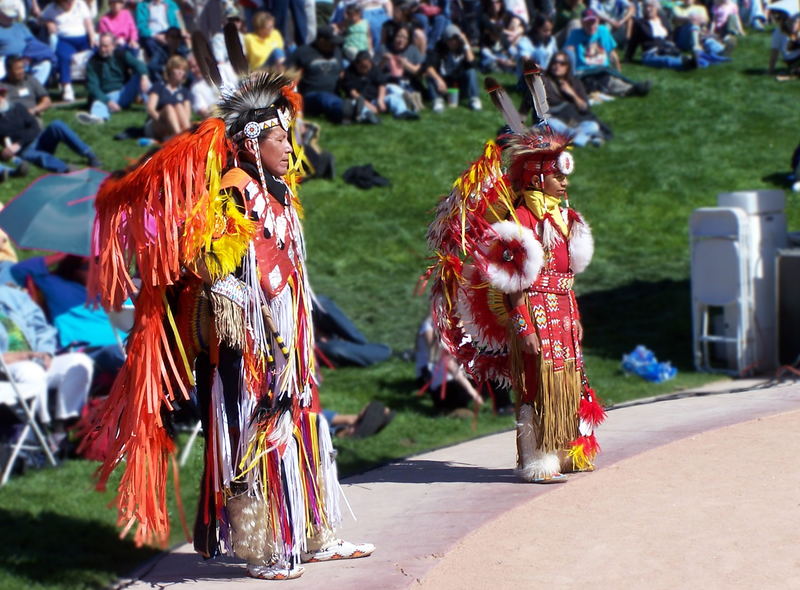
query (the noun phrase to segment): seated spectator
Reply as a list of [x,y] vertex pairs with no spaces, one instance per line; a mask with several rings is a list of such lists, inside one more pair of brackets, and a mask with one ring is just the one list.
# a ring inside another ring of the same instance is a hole
[[0,84],[6,88],[8,100],[12,103],[20,103],[27,109],[30,114],[40,118],[42,113],[51,107],[52,103],[48,93],[39,81],[34,76],[26,74],[25,67],[25,58],[18,56],[11,56],[5,59],[7,75]]
[[382,29],[385,23],[393,18],[394,13],[392,0],[364,0],[360,4],[363,11],[363,17],[368,23],[372,40],[372,44],[373,50],[378,50],[381,46]]
[[380,45],[373,44],[373,50],[376,54],[384,52],[391,47],[391,43],[399,29],[404,28],[409,32],[411,44],[415,46],[421,55],[426,55],[428,48],[428,41],[424,30],[414,18],[420,0],[400,0],[395,6],[392,19],[385,22],[381,30],[381,41]]
[[322,409],[323,414],[327,420],[331,436],[342,438],[364,438],[376,434],[385,428],[395,417],[395,413],[380,402],[374,401],[368,404],[357,414],[343,414],[327,409]]
[[342,85],[346,94],[352,98],[363,97],[371,111],[374,107],[374,112],[390,112],[396,119],[415,120],[420,117],[415,110],[407,104],[403,88],[396,84],[387,84],[387,78],[374,63],[372,58],[368,52],[362,51],[357,54],[354,61],[345,72]]
[[497,70],[506,71],[515,71],[521,75],[521,64],[524,59],[531,58],[534,50],[531,41],[525,34],[525,25],[524,21],[510,12],[504,10],[502,2],[490,2],[491,9],[485,16],[482,22],[483,39],[481,53],[483,69],[487,71]]
[[57,58],[59,77],[62,90],[62,99],[66,102],[74,102],[75,96],[71,81],[72,58],[77,53],[87,51],[96,46],[97,41],[91,12],[85,0],[55,0],[44,9],[40,18],[46,27],[51,39],[51,45],[55,42],[55,51]]
[[151,81],[163,81],[163,73],[166,65],[170,58],[174,56],[185,57],[190,53],[185,41],[184,37],[179,28],[170,27],[165,33],[166,43],[162,51],[152,57],[147,63],[148,71]]
[[[285,40],[290,41],[292,46],[300,46],[311,42],[315,35],[314,22],[310,23],[306,7],[311,5],[304,0],[271,0],[263,2],[255,0],[249,4],[260,8],[262,6],[269,9],[275,17],[275,25]],[[242,6],[247,6],[248,2],[243,2]]]
[[131,12],[124,7],[124,0],[110,0],[108,12],[99,20],[98,27],[99,34],[107,33],[113,35],[116,42],[119,46],[131,49],[135,54],[139,47],[139,34]]
[[192,98],[192,111],[200,117],[205,119],[210,116],[220,97],[219,90],[215,84],[211,84],[205,79],[194,55],[190,54],[187,59],[189,72],[192,82],[190,86],[190,90]]
[[779,57],[788,66],[790,75],[800,68],[800,45],[798,41],[800,37],[800,16],[791,17],[782,10],[771,10],[770,14],[775,24],[771,39],[771,47],[768,72],[774,74]]
[[173,30],[171,44],[167,33],[172,29],[177,29],[177,46],[182,45],[183,40],[188,38],[179,13],[178,5],[172,0],[142,0],[136,4],[135,19],[139,37],[139,42],[145,52],[150,70],[151,79],[156,80],[160,74],[161,70],[170,56],[178,53],[185,55],[189,51],[175,47],[176,42]]
[[723,39],[729,36],[744,36],[745,34],[743,26],[739,16],[739,6],[732,0],[714,0],[712,11],[712,32],[719,37]]
[[591,0],[590,7],[595,10],[599,18],[601,24],[605,24],[608,27],[619,47],[625,48],[627,43],[632,33],[633,19],[636,13],[636,10],[633,4],[627,0]]
[[35,117],[20,103],[13,104],[7,99],[5,89],[0,87],[0,137],[8,138],[6,144],[0,152],[0,160],[17,166],[22,159],[50,171],[59,173],[68,172],[72,168],[54,155],[57,147],[62,142],[76,154],[85,158],[89,167],[101,168],[100,162],[89,146],[85,144],[71,128],[60,120],[53,121],[43,129]]
[[553,34],[553,23],[551,19],[544,15],[537,15],[534,19],[530,35],[532,49],[530,57],[537,65],[543,69],[548,67],[551,59],[558,50],[557,42]]
[[128,108],[140,93],[145,94],[151,86],[146,65],[123,48],[118,46],[113,35],[109,33],[102,33],[98,50],[87,63],[87,87],[91,111],[78,113],[77,117],[80,122],[88,124],[101,124],[106,122],[112,114]]
[[119,343],[127,337],[124,332],[115,332],[105,311],[99,307],[95,308],[87,305],[88,258],[64,254],[56,254],[45,257],[33,257],[11,266],[10,273],[19,285],[25,285],[31,279],[43,297],[47,316],[57,331],[58,347],[64,349],[80,347],[96,364],[98,370],[116,372],[124,362],[124,354]]
[[304,112],[310,116],[324,116],[335,123],[350,122],[355,116],[350,102],[345,102],[338,93],[339,83],[344,71],[341,51],[342,37],[336,34],[332,26],[318,28],[317,37],[313,43],[299,47],[292,56],[290,65],[300,71],[299,91],[304,98]]
[[343,48],[343,55],[347,60],[352,61],[355,59],[356,55],[363,51],[372,52],[372,42],[368,23],[363,17],[363,12],[361,8],[358,4],[349,4],[345,9],[344,19]]
[[149,118],[145,125],[145,135],[159,141],[163,141],[173,136],[188,130],[191,125],[191,92],[183,85],[186,81],[188,66],[187,60],[180,56],[171,56],[165,67],[163,82],[156,82],[151,86],[147,96],[146,111]]
[[[549,121],[550,127],[557,132],[573,136],[573,143],[580,148],[590,143],[598,147],[604,143],[605,137],[599,122],[592,112],[589,102],[589,98],[580,80],[571,73],[571,62],[566,52],[559,51],[553,57],[543,78],[551,114]],[[528,93],[524,95],[529,97]]]
[[[22,393],[39,397],[38,414],[39,420],[58,432],[64,432],[64,427],[79,416],[88,396],[93,373],[93,362],[83,353],[57,353],[56,330],[47,321],[41,309],[25,291],[9,285],[0,285],[0,351]],[[55,390],[54,407],[55,425],[49,411],[48,389]],[[0,385],[0,394],[5,398],[9,393],[10,385],[3,381]]]
[[450,24],[447,28],[442,39],[435,47],[430,60],[430,67],[428,71],[428,92],[433,105],[432,110],[438,113],[444,110],[445,96],[450,107],[458,107],[460,95],[467,99],[470,110],[480,110],[482,106],[478,93],[478,88],[475,58],[471,48],[463,32],[455,25]]
[[381,69],[387,77],[387,94],[391,96],[402,95],[411,110],[417,112],[422,109],[422,102],[418,90],[420,88],[419,77],[423,70],[424,58],[415,45],[410,44],[411,33],[412,29],[411,25],[405,25],[394,29],[394,36],[387,39],[388,47],[376,57]]
[[558,4],[554,25],[559,46],[563,45],[572,30],[581,28],[581,16],[586,8],[587,8],[583,0],[562,0]]
[[624,77],[621,73],[621,65],[616,49],[617,44],[607,27],[599,24],[599,16],[590,8],[584,11],[582,17],[582,27],[571,32],[566,40],[564,49],[573,57],[575,72],[581,79],[589,93],[598,92],[613,96],[644,95],[649,92],[650,86],[649,82],[637,83]]
[[[0,229],[0,284],[13,283],[14,279],[10,272],[10,268],[18,261],[18,256],[6,232]],[[4,208],[0,203],[0,211]]]
[[42,86],[46,85],[56,58],[49,46],[36,39],[28,27],[5,14],[4,9],[0,9],[0,64],[4,58],[12,56],[21,56],[27,59],[26,69],[39,81]]
[[435,332],[431,316],[429,314],[420,325],[417,334],[415,345],[415,366],[417,382],[421,388],[421,393],[427,390],[431,396],[434,407],[437,411],[444,412],[465,408],[472,404],[483,405],[483,399],[467,376],[463,368],[450,356],[446,352],[439,342]]
[[465,33],[473,47],[478,46],[480,42],[480,26],[481,0],[462,0],[457,4],[458,8],[457,12],[452,19]]
[[644,17],[634,19],[633,31],[627,47],[625,57],[626,61],[631,61],[637,49],[641,46],[643,65],[660,68],[683,69],[697,67],[697,62],[693,53],[691,57],[683,56],[679,48],[671,39],[672,33],[668,23],[659,15],[660,0],[644,0]]
[[275,19],[270,13],[262,11],[256,13],[253,17],[253,32],[244,35],[244,49],[251,70],[255,70],[270,67],[282,70],[285,62],[286,54],[284,50],[284,40],[279,30],[275,29]]
[[25,0],[2,0],[0,3],[0,10],[15,22],[25,23],[26,21],[27,9]]
[[684,52],[693,52],[698,65],[704,67],[713,63],[730,60],[724,55],[733,47],[733,43],[725,43],[709,31],[709,17],[705,6],[697,0],[686,0],[685,4],[677,4],[673,6],[674,39],[677,46]]
[[413,19],[420,27],[424,33],[426,38],[428,47],[434,47],[441,39],[447,26],[451,24],[450,11],[450,0],[421,0],[413,14]]
[[[356,101],[363,101],[365,111],[363,116],[364,122],[381,123],[378,114],[391,110],[387,103],[386,78],[375,65],[368,51],[362,51],[354,56],[354,60],[346,70],[342,80],[342,88],[347,98]],[[393,115],[399,118],[406,118],[405,113],[409,113],[401,93],[399,97],[395,94],[393,100],[396,109],[400,109],[398,115],[393,111]]]

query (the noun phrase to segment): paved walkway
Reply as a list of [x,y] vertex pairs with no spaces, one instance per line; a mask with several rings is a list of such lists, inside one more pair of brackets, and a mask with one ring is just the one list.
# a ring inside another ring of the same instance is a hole
[[[797,547],[800,518],[800,469],[795,458],[800,445],[800,383],[763,388],[752,381],[718,383],[699,394],[633,403],[613,409],[598,435],[603,448],[594,473],[573,475],[566,484],[546,486],[516,483],[513,474],[515,446],[512,432],[501,433],[421,455],[343,481],[358,521],[347,520],[341,532],[346,539],[374,541],[379,549],[368,559],[308,565],[301,579],[285,583],[297,588],[358,589],[428,588],[442,590],[525,588],[542,582],[553,588],[685,588],[800,588],[800,552]],[[242,566],[231,560],[203,562],[185,545],[156,561],[130,588],[260,588],[269,583],[246,578]]]

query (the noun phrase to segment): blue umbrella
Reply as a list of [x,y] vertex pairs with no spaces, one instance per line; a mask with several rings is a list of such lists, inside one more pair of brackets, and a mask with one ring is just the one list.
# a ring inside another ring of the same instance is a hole
[[0,225],[19,247],[87,256],[91,255],[91,240],[95,213],[94,199],[100,185],[109,173],[95,169],[88,168],[71,173],[46,175],[37,179],[8,203],[0,213]]

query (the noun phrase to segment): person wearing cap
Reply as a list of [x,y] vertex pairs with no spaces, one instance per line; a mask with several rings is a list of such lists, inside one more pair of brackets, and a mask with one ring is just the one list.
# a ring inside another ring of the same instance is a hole
[[470,109],[479,111],[482,107],[478,92],[476,61],[471,46],[463,33],[456,25],[451,24],[446,27],[442,40],[436,45],[429,60],[429,67],[427,71],[429,97],[433,105],[432,110],[437,113],[444,111],[445,96],[450,107],[458,106],[460,96],[466,97]]
[[574,59],[575,72],[582,80],[588,92],[599,92],[613,96],[645,95],[650,91],[650,82],[637,83],[623,76],[621,72],[621,63],[616,49],[617,43],[606,25],[601,24],[598,14],[591,8],[587,8],[581,15],[581,28],[572,30],[565,41],[564,48]]
[[350,101],[345,101],[338,93],[339,84],[344,72],[342,50],[343,38],[337,34],[332,25],[319,27],[317,36],[313,43],[299,47],[290,58],[289,66],[300,70],[300,77],[298,88],[304,100],[304,112],[311,116],[324,116],[335,123],[348,122],[357,117],[353,110],[353,106]]
[[50,171],[60,173],[68,172],[72,167],[54,155],[59,144],[63,143],[76,154],[85,158],[90,167],[100,168],[101,164],[94,153],[67,124],[59,120],[53,121],[43,129],[35,117],[21,103],[12,103],[8,100],[6,88],[0,87],[0,139],[3,143],[0,152],[0,160],[13,163],[24,160]]
[[284,66],[286,55],[284,47],[284,39],[281,33],[275,26],[275,17],[267,11],[259,11],[254,14],[252,21],[253,32],[244,35],[244,49],[251,70],[255,70],[268,67],[274,68],[280,71]]

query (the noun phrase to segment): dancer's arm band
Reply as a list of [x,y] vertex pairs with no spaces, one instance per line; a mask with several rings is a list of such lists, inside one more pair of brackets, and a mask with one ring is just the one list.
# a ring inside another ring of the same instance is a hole
[[522,304],[513,309],[510,317],[516,332],[523,337],[534,333],[535,329],[526,305]]

